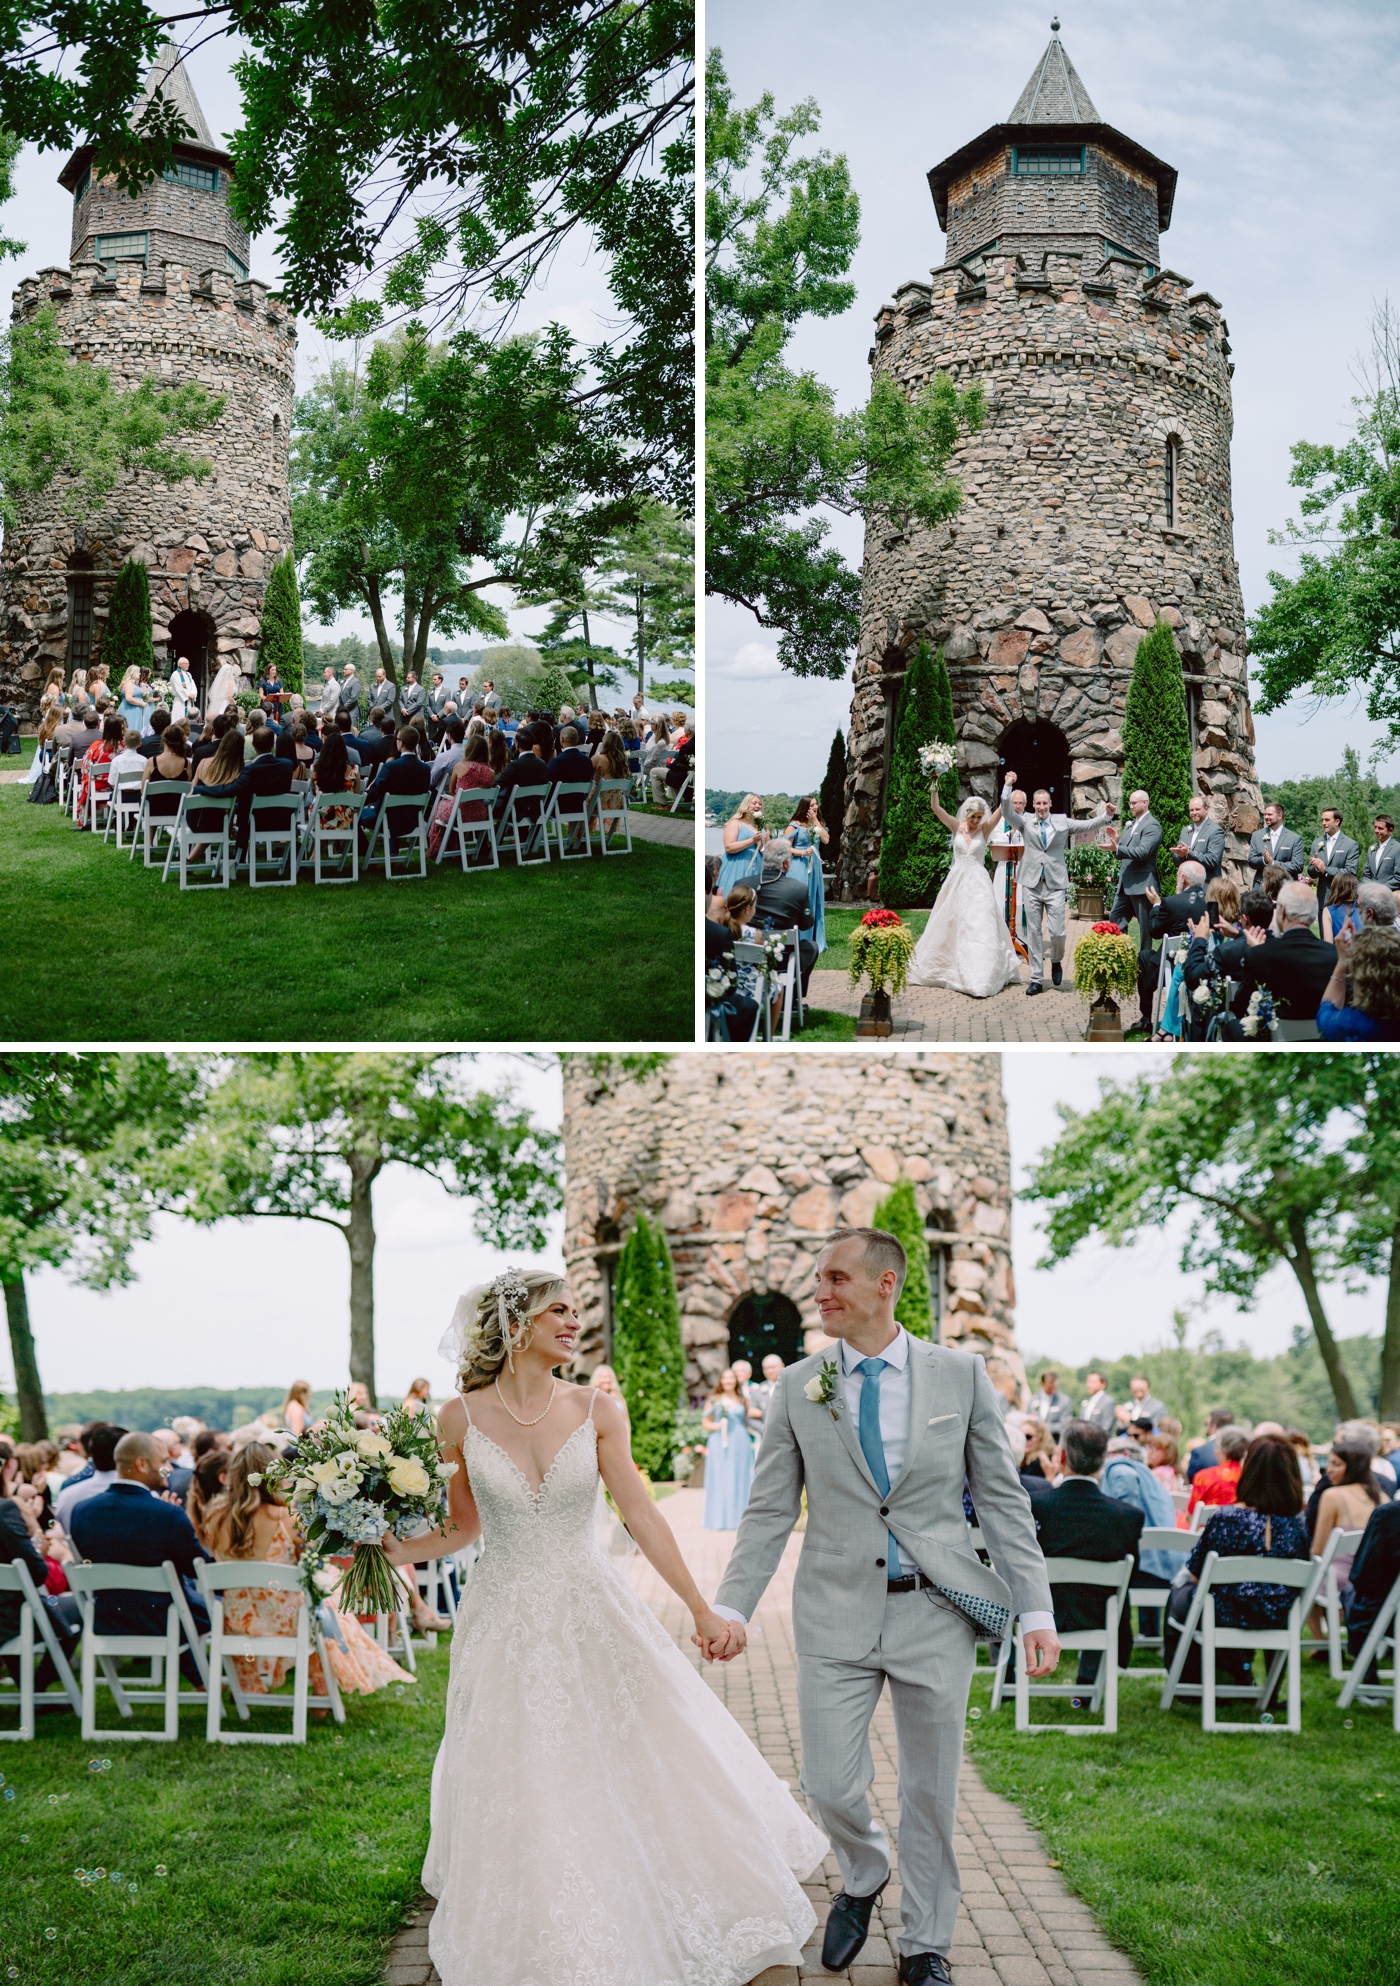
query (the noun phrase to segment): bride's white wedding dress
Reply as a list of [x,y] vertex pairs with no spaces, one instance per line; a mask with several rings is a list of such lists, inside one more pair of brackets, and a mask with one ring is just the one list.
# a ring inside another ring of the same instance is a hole
[[594,1518],[599,1475],[591,1415],[565,1440],[537,1493],[505,1451],[472,1423],[463,1450],[486,1544],[457,1612],[443,1742],[432,1775],[432,1833],[422,1881],[438,1901],[428,1944],[444,1986],[740,1986],[771,1965],[795,1966],[817,1919],[800,1883],[820,1865],[828,1843],[596,1541]]
[[1018,963],[1004,917],[1000,913],[985,865],[986,837],[981,831],[969,838],[960,831],[952,836],[953,861],[907,971],[910,984],[946,988],[979,998],[990,997],[1009,984],[1020,982]]

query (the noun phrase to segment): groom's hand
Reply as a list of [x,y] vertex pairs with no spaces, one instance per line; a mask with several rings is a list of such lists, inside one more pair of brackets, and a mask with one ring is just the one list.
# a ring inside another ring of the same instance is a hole
[[706,1609],[695,1617],[696,1631],[692,1637],[693,1644],[699,1648],[705,1660],[727,1662],[745,1651],[747,1640],[746,1627],[741,1623],[728,1620]]
[[1032,1681],[1053,1673],[1059,1661],[1061,1649],[1057,1636],[1052,1629],[1038,1629],[1027,1632],[1024,1636],[1024,1647],[1027,1677]]

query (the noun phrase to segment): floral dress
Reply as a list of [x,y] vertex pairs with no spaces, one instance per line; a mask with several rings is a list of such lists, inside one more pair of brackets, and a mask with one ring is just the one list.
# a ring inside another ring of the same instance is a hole
[[[325,1643],[337,1684],[344,1694],[370,1694],[393,1683],[413,1682],[415,1678],[396,1664],[354,1617],[343,1613],[327,1599],[321,1612]],[[273,1589],[229,1589],[222,1595],[226,1630],[235,1635],[294,1635],[299,1599],[295,1593]],[[292,1664],[289,1658],[234,1656],[239,1685],[248,1694],[264,1694],[279,1688]],[[289,1530],[280,1527],[266,1551],[264,1562],[284,1564],[295,1562],[297,1555]],[[325,1695],[325,1683],[319,1654],[313,1651],[309,1666],[311,1694]],[[215,1557],[230,1562],[231,1554],[216,1552]]]

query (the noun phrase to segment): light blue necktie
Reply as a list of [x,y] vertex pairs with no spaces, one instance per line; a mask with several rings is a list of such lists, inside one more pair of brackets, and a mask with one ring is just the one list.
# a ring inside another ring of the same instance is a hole
[[1048,851],[1048,823],[1042,820],[1041,825],[1041,836],[1042,848]]
[[[859,1409],[858,1429],[861,1448],[882,1498],[889,1494],[889,1478],[880,1426],[880,1380],[887,1362],[879,1358],[866,1358],[857,1364],[863,1380]],[[888,1533],[887,1578],[900,1577],[899,1547],[893,1533]]]

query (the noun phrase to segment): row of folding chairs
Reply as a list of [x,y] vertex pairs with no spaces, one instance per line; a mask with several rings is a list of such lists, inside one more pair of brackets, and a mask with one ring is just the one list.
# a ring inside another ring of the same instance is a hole
[[[1174,969],[1189,944],[1189,936],[1163,938],[1159,952],[1157,984],[1153,999],[1152,1016],[1154,1029],[1160,1024]],[[1270,1038],[1276,1043],[1306,1042],[1321,1039],[1315,1017],[1307,1020],[1288,1020],[1275,1018]],[[1227,1003],[1232,1004],[1241,984],[1227,978],[1224,983]],[[1188,1015],[1190,1010],[1183,985],[1182,1015]]]
[[[777,1012],[777,1040],[790,1041],[794,1021],[800,1032],[804,1022],[805,1011],[802,990],[799,945],[800,931],[796,927],[775,934],[787,947],[786,960],[781,970],[774,971],[764,945],[755,941],[736,940],[733,947],[734,966],[753,965],[758,975],[759,999],[750,1040],[772,1042],[775,1038],[775,1008]],[[707,1038],[719,1038],[711,1032]]]

